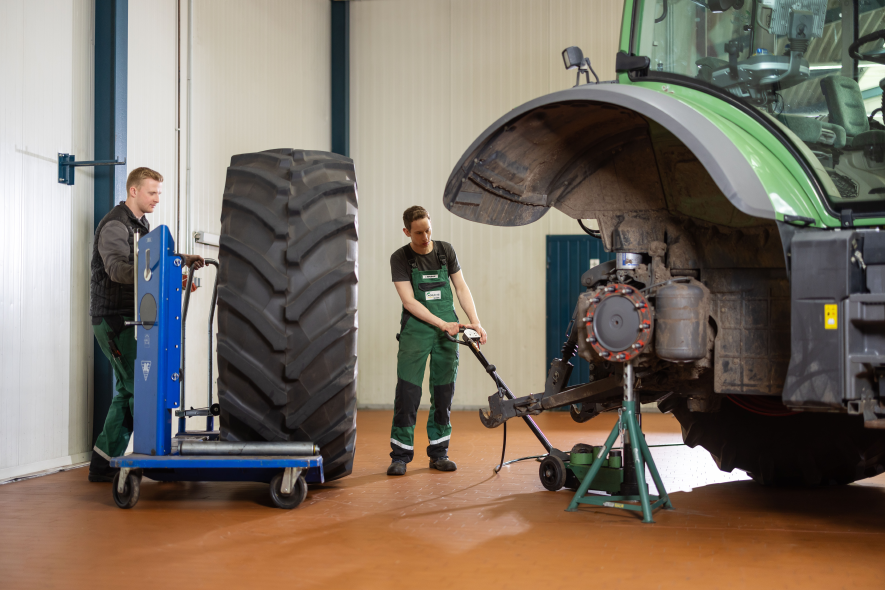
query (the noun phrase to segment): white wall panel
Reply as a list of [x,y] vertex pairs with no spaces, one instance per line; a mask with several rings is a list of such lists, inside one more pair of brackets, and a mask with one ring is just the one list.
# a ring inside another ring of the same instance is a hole
[[[152,227],[164,224],[170,228],[174,239],[178,239],[176,228],[177,215],[176,196],[178,186],[176,117],[178,104],[177,81],[177,0],[129,0],[127,104],[127,172],[143,166],[159,171],[165,179],[160,203],[148,217]],[[119,196],[117,200],[125,200],[126,194]]]
[[[395,343],[399,306],[389,279],[389,253],[406,242],[400,231],[401,210],[418,202],[430,208],[437,238],[454,242],[491,341],[487,350],[512,385],[521,392],[536,389],[542,381],[544,366],[544,235],[575,232],[573,221],[555,211],[526,228],[489,228],[454,219],[441,205],[442,189],[455,162],[474,138],[503,113],[527,100],[572,84],[573,76],[561,70],[560,50],[571,43],[582,46],[602,77],[611,77],[621,6],[617,0],[380,0],[351,4],[351,142],[360,185],[361,210],[360,403],[390,405],[395,377]],[[69,152],[84,160],[93,156],[93,0],[7,0],[0,3],[0,228],[0,375],[0,478],[67,463],[87,456],[89,448],[92,334],[87,315],[92,229],[92,170],[80,168],[73,189],[56,183],[56,152]],[[217,233],[226,167],[232,154],[281,147],[330,149],[329,0],[194,0],[192,138],[176,138],[177,108],[186,126],[186,85],[177,93],[178,63],[186,80],[187,0],[181,0],[181,56],[177,52],[176,0],[130,0],[128,167],[150,166],[166,176],[164,198],[150,222],[181,227],[179,248],[216,258],[216,249],[193,245],[189,237],[196,229]],[[201,406],[206,385],[206,321],[208,288],[195,294],[189,328],[189,399]],[[465,358],[456,405],[480,405],[488,394],[488,380]],[[187,204],[185,147],[192,141],[192,192]],[[70,68],[59,66],[59,56],[70,56]],[[207,286],[214,272],[202,271]],[[174,202],[180,184],[181,204]]]
[[[364,0],[351,3],[351,142],[360,188],[360,367],[358,395],[361,406],[389,406],[393,402],[398,324],[400,304],[390,280],[389,255],[407,242],[401,231],[401,212],[410,205],[421,204],[431,212],[435,239],[453,242],[491,342],[484,349],[513,389],[524,394],[542,389],[545,372],[545,235],[580,233],[575,221],[554,210],[534,224],[519,228],[499,228],[470,223],[449,214],[442,205],[442,192],[452,168],[471,142],[488,126],[511,109],[531,99],[574,85],[574,73],[564,71],[560,51],[570,45],[581,45],[602,79],[613,79],[622,7],[619,0]],[[489,380],[474,359],[464,355],[461,366],[454,406],[482,406],[491,392]]]
[[[217,259],[217,248],[193,244],[192,235],[196,230],[219,234],[222,196],[227,166],[233,154],[284,147],[330,150],[330,27],[331,11],[328,0],[266,0],[247,2],[236,0],[194,0],[190,139],[187,135],[188,0],[180,0],[181,25],[180,53],[175,49],[178,42],[176,0],[129,0],[128,169],[146,165],[164,174],[164,196],[154,213],[149,216],[152,226],[167,225],[177,240],[179,250]],[[187,404],[202,407],[206,404],[208,302],[215,273],[214,268],[198,272],[204,287],[192,295],[187,324]],[[191,192],[188,204],[187,142],[191,140]],[[181,108],[181,144],[176,135],[177,108]],[[181,92],[177,88],[179,61],[181,69]],[[180,202],[175,198],[180,186]]]
[[[226,172],[232,155],[277,148],[330,149],[330,52],[331,8],[328,0],[266,0],[246,2],[231,0],[198,0],[194,2],[193,23],[194,29],[192,91],[192,185],[191,218],[186,236],[197,230],[220,233],[221,204]],[[204,408],[207,383],[207,338],[208,306],[214,269],[199,271],[205,286],[192,296],[187,328],[188,353],[187,404]],[[218,248],[195,245],[193,251],[206,257],[218,258]]]
[[83,256],[72,251],[84,241],[83,229],[92,221],[84,218],[87,198],[91,212],[91,186],[87,175],[78,172],[79,187],[72,188],[57,183],[57,152],[66,152],[88,157],[92,153],[83,133],[91,128],[92,96],[84,85],[73,86],[73,74],[89,76],[92,58],[91,31],[91,2],[10,0],[0,3],[0,130],[0,248],[0,371],[0,478],[60,465],[79,459],[88,444],[83,423],[72,424],[85,416],[88,372],[80,366],[88,362],[88,354],[84,349],[86,308],[76,307],[83,302]]
[[[90,294],[91,262],[94,226],[94,201],[93,168],[84,167],[77,169],[71,211],[70,288],[71,331],[70,342],[70,400],[68,422],[69,453],[76,459],[84,458],[91,450],[93,409],[92,405],[94,336],[88,311]],[[80,159],[91,160],[94,156],[94,0],[73,0],[72,98],[73,152]]]

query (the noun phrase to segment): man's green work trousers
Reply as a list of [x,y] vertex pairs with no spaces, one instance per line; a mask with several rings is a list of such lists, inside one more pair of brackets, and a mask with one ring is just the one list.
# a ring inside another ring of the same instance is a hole
[[137,351],[137,343],[134,337],[134,327],[128,327],[121,329],[118,335],[103,317],[100,324],[94,324],[93,329],[100,348],[111,363],[114,372],[116,392],[112,400],[102,431],[97,439],[93,450],[106,459],[123,455],[127,448],[133,429],[134,403],[134,379],[133,374]]
[[[458,345],[447,339],[444,332],[414,317],[409,317],[401,331],[397,359],[397,382],[395,395],[393,424],[391,434],[391,458],[395,461],[410,462],[414,455],[414,432],[422,391],[423,378],[428,355],[430,356],[430,411],[427,423],[428,446],[427,453],[430,458],[435,459],[447,456],[451,432],[450,415],[458,367]],[[451,322],[458,322],[455,311],[437,314],[440,319]]]

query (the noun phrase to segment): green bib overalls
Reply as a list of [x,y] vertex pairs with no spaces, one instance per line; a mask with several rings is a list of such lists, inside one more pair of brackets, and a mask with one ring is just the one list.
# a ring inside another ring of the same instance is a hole
[[[450,415],[459,360],[457,344],[447,339],[443,331],[414,317],[403,308],[397,360],[397,380],[391,436],[391,459],[409,463],[414,455],[414,432],[417,412],[421,398],[424,373],[428,355],[430,355],[430,396],[431,406],[427,424],[428,441],[427,454],[432,460],[447,456],[451,432]],[[422,271],[417,268],[416,255],[408,244],[403,249],[411,268],[411,281],[415,299],[440,319],[450,322],[457,322],[448,274],[447,260],[442,247],[434,245],[441,268],[433,271]]]

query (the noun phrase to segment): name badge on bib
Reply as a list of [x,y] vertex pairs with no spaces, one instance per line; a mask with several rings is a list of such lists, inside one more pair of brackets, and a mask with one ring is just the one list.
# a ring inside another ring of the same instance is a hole
[[430,292],[426,292],[426,299],[427,301],[436,300],[441,300],[441,291],[428,291]]
[[436,274],[431,274],[433,275],[423,275],[422,278],[425,279],[438,279],[440,275]]

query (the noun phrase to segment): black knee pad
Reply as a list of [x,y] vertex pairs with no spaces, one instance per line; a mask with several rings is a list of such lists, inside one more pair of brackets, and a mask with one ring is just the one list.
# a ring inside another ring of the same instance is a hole
[[394,414],[394,427],[409,427],[416,425],[417,410],[420,403],[421,393],[421,387],[398,378],[395,395]]
[[455,386],[454,382],[446,385],[434,386],[434,404],[435,408],[434,419],[437,424],[444,425],[449,425],[451,408],[453,401]]

